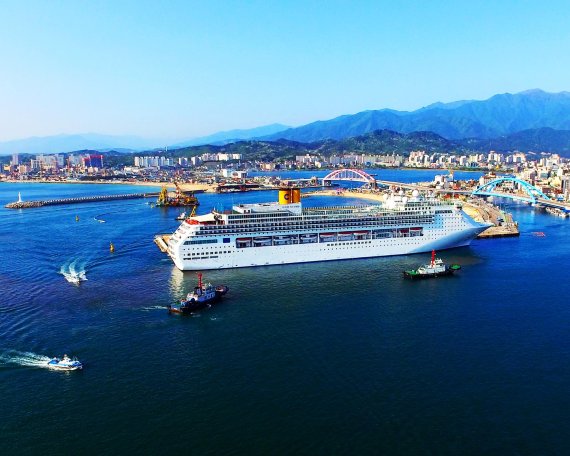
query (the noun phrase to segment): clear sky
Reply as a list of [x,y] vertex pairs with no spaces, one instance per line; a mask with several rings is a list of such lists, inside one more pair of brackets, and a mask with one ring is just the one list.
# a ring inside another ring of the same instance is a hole
[[86,132],[182,139],[234,128],[248,128],[278,122],[293,126],[369,109],[390,108],[412,110],[439,100],[484,99],[495,94],[537,88],[553,92],[570,90],[570,1],[470,1],[436,0],[310,1],[116,0],[108,1],[0,0],[0,141],[31,136]]

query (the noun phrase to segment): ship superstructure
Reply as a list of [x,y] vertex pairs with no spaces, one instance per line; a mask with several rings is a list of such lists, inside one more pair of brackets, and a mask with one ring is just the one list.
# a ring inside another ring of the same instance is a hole
[[282,189],[279,193],[279,201],[275,203],[241,204],[235,205],[231,211],[213,211],[209,214],[187,218],[169,239],[167,251],[177,267],[182,270],[202,270],[374,257],[416,253],[465,246],[490,225],[477,223],[463,212],[460,205],[421,196],[416,191],[410,199],[402,194],[386,196],[382,204],[355,206],[317,207],[302,207],[299,189]]

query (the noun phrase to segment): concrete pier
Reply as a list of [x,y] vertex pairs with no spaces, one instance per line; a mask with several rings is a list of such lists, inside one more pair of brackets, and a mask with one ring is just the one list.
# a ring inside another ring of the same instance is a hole
[[478,235],[477,237],[482,239],[486,238],[507,237],[515,237],[520,235],[518,225],[513,219],[511,214],[503,211],[499,208],[482,200],[472,200],[463,204],[463,210],[476,221],[481,222],[488,222],[494,225]]
[[133,194],[111,195],[106,195],[82,197],[46,200],[24,201],[20,200],[6,205],[6,208],[18,209],[40,207],[54,205],[76,204],[81,203],[96,202],[118,200],[143,198],[152,197],[157,197],[159,193],[131,193]]

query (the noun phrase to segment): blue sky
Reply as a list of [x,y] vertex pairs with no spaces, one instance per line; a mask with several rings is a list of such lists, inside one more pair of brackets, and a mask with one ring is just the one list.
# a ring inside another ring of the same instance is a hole
[[388,108],[410,110],[438,101],[487,98],[497,93],[516,92],[537,87],[554,92],[570,89],[570,1],[499,1],[248,1],[46,1],[0,1],[0,141],[32,136],[91,132],[175,139],[187,138],[235,128],[248,128],[276,122],[295,125],[369,109]]

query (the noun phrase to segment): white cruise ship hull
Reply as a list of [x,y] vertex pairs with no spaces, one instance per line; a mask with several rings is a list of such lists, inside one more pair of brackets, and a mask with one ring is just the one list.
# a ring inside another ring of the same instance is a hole
[[220,247],[209,247],[210,255],[203,255],[197,259],[184,259],[179,255],[171,255],[176,266],[183,271],[233,268],[341,260],[401,255],[428,252],[466,246],[480,233],[489,227],[473,223],[461,229],[452,231],[443,229],[430,231],[426,230],[424,236],[399,238],[373,239],[286,245],[275,245],[241,248],[235,248],[235,237],[231,238],[230,246],[221,251],[229,253],[220,253]]
[[353,259],[410,254],[465,246],[490,225],[477,223],[462,211],[460,205],[433,199],[423,199],[415,195],[411,198],[400,195],[387,196],[384,204],[365,206],[347,206],[302,208],[299,191],[295,189],[281,189],[278,203],[245,204],[234,206],[232,211],[213,211],[209,214],[191,217],[184,221],[168,241],[167,252],[180,270],[205,270]]

